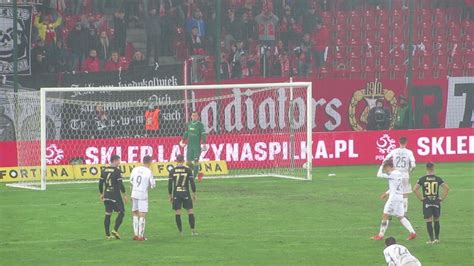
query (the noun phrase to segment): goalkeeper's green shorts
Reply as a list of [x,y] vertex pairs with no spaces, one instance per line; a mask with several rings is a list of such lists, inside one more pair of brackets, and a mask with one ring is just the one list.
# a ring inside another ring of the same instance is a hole
[[201,152],[201,148],[200,145],[197,147],[188,146],[186,157],[186,161],[190,162],[193,161],[199,161],[200,156]]

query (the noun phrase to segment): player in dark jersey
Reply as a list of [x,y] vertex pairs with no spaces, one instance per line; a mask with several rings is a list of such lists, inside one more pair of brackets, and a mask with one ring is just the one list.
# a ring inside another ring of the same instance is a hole
[[[176,214],[175,217],[177,227],[180,234],[182,235],[181,210],[182,207],[187,210],[188,214],[189,224],[193,235],[197,235],[195,228],[195,219],[193,209],[193,199],[195,202],[197,198],[196,193],[196,188],[195,184],[192,170],[188,167],[184,166],[184,156],[178,154],[177,159],[178,165],[169,171],[169,180],[168,184],[169,200]],[[190,186],[192,191],[192,198],[190,191]]]
[[[434,174],[434,164],[430,162],[426,164],[427,175],[420,178],[417,183],[413,189],[418,199],[423,202],[423,210],[424,218],[426,222],[428,233],[431,240],[426,243],[430,244],[434,244],[439,243],[440,224],[439,222],[441,211],[441,201],[445,200],[448,194],[449,190],[448,184],[444,182],[442,178],[439,177]],[[441,198],[439,195],[439,189],[441,186],[443,189],[443,195]],[[419,191],[420,186],[422,188],[423,196]],[[433,232],[433,221],[434,223],[434,235]]]
[[[120,226],[123,220],[124,214],[124,201],[127,202],[128,200],[125,194],[125,189],[122,180],[121,172],[118,167],[120,163],[120,157],[117,155],[112,155],[110,161],[110,165],[102,169],[101,175],[99,183],[100,200],[104,202],[105,210],[105,215],[104,224],[106,236],[107,239],[111,239],[111,233],[116,239],[120,239],[120,236],[118,232]],[[114,230],[110,233],[110,222],[111,216],[114,211],[118,213],[115,223]]]

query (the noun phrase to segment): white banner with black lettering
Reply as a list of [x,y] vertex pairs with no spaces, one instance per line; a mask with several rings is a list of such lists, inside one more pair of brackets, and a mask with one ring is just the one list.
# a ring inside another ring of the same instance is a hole
[[7,75],[12,75],[14,72],[14,39],[16,38],[17,42],[17,73],[20,75],[27,75],[31,74],[31,55],[30,51],[31,43],[32,7],[30,6],[17,6],[17,32],[16,37],[13,28],[14,28],[14,8],[10,5],[0,5],[0,74]]
[[474,128],[474,77],[450,77],[448,81],[448,93],[447,106],[446,119],[445,128]]

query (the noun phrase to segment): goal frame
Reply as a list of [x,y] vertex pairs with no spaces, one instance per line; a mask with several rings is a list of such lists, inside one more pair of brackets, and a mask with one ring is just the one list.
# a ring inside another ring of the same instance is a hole
[[[129,87],[124,88],[122,87],[53,87],[40,89],[40,170],[40,181],[41,185],[39,188],[32,186],[27,186],[19,184],[6,184],[9,186],[33,189],[46,190],[46,176],[47,172],[46,151],[46,97],[48,92],[83,92],[124,91],[124,89],[130,91],[177,90],[183,90],[186,92],[189,90],[228,89],[239,88],[243,89],[248,88],[255,88],[281,87],[290,88],[290,101],[292,100],[293,88],[306,88],[306,132],[307,136],[306,143],[306,178],[302,178],[293,176],[276,174],[266,174],[263,176],[301,180],[312,180],[312,124],[313,120],[312,115],[312,82],[293,82],[291,79],[290,82],[268,83],[223,84],[201,85],[158,86],[158,87],[145,86]],[[264,175],[255,173],[254,175],[233,175],[227,176],[234,178],[255,177]],[[83,183],[92,181],[73,181],[65,183]],[[56,181],[49,184],[57,183]]]

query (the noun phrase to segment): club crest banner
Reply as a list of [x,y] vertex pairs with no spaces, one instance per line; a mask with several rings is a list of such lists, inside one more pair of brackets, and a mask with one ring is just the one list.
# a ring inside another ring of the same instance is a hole
[[30,49],[31,45],[32,6],[17,6],[17,32],[16,37],[13,29],[13,21],[14,23],[13,8],[11,5],[0,5],[0,74],[5,75],[12,75],[14,72],[14,39],[16,38],[17,42],[17,65],[18,69],[17,73],[20,75],[27,75],[31,74],[31,53]]

